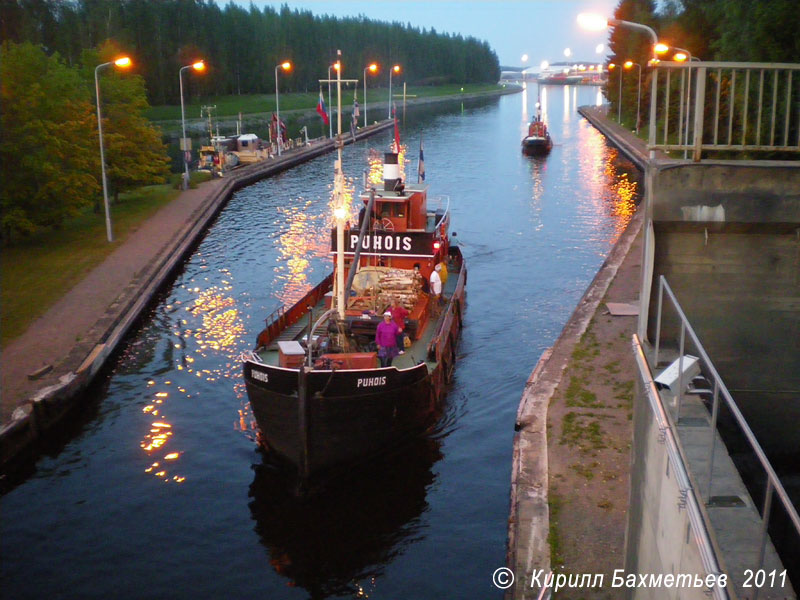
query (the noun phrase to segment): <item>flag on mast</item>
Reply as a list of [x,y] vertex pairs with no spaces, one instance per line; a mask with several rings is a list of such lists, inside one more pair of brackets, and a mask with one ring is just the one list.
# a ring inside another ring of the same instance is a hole
[[425,181],[424,151],[424,144],[422,138],[420,140],[420,146],[418,164],[418,183],[421,183]]
[[323,120],[324,124],[329,125],[329,119],[324,101],[322,92],[322,88],[320,87],[319,97],[318,104],[316,110]]

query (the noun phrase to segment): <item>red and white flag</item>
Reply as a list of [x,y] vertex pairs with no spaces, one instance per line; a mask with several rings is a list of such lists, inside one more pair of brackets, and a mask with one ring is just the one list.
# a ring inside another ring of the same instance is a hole
[[329,124],[329,119],[325,105],[323,97],[322,90],[320,89],[318,105],[317,104],[316,110],[323,120],[324,124],[327,125]]

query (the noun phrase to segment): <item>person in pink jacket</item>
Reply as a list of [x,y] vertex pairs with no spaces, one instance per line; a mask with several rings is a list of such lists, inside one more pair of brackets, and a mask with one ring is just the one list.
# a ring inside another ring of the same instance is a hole
[[383,315],[383,322],[379,323],[376,331],[375,340],[378,350],[378,354],[381,363],[381,367],[386,367],[391,366],[393,358],[399,354],[397,343],[397,336],[400,332],[399,328],[392,318],[392,312],[386,311]]

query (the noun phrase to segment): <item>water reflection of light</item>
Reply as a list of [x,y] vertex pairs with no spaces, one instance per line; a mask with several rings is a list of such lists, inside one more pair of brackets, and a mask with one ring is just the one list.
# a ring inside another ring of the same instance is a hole
[[330,242],[328,225],[330,216],[326,213],[315,214],[310,210],[313,203],[301,198],[297,201],[285,206],[278,207],[278,217],[282,224],[283,233],[279,236],[277,248],[278,254],[275,269],[277,282],[276,289],[280,290],[279,300],[285,305],[291,305],[303,295],[311,285],[308,279],[310,273],[309,265],[312,258],[327,256]]
[[595,101],[596,106],[602,106],[603,104],[603,96],[602,87],[598,85]]
[[[176,368],[209,383],[242,377],[236,357],[240,354],[245,327],[236,300],[231,294],[233,290],[232,277],[228,269],[220,269],[218,284],[200,285],[193,279],[182,285],[182,292],[194,298],[189,302],[175,301],[166,306],[171,314],[181,308],[180,318],[174,319],[172,336],[177,342],[169,344],[176,354]],[[140,442],[140,447],[149,456],[154,458],[144,470],[148,474],[168,483],[183,483],[187,477],[177,472],[184,454],[182,450],[168,447],[175,444],[175,437],[181,433],[180,429],[168,416],[170,405],[183,399],[189,400],[201,393],[197,387],[179,385],[175,392],[170,378],[159,384],[154,378],[146,382],[150,399],[141,411],[149,420],[148,428]],[[213,352],[213,361],[202,360]],[[206,283],[213,277],[202,278]],[[207,365],[216,365],[210,368],[202,368]]]
[[565,85],[563,88],[563,120],[565,124],[569,123],[571,119],[570,99],[569,96],[571,86]]
[[633,215],[638,192],[637,182],[630,179],[628,173],[621,172],[617,165],[619,155],[616,149],[607,145],[603,135],[587,123],[581,123],[578,130],[579,168],[581,182],[587,189],[587,196],[600,205],[595,210],[595,214],[600,215],[604,214],[613,217],[613,229],[608,244],[615,243],[628,224]]
[[539,96],[541,105],[542,115],[542,119],[546,124],[548,121],[548,91],[547,87],[540,87],[540,91]]
[[522,114],[521,119],[523,124],[527,124],[528,120],[528,104],[527,85],[523,84],[521,95]]

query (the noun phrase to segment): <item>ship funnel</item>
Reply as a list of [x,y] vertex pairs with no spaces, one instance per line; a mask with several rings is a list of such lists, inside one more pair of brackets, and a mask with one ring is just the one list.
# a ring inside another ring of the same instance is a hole
[[395,190],[397,183],[400,178],[400,172],[397,153],[384,153],[384,160],[383,172],[384,184],[384,190],[391,191]]

